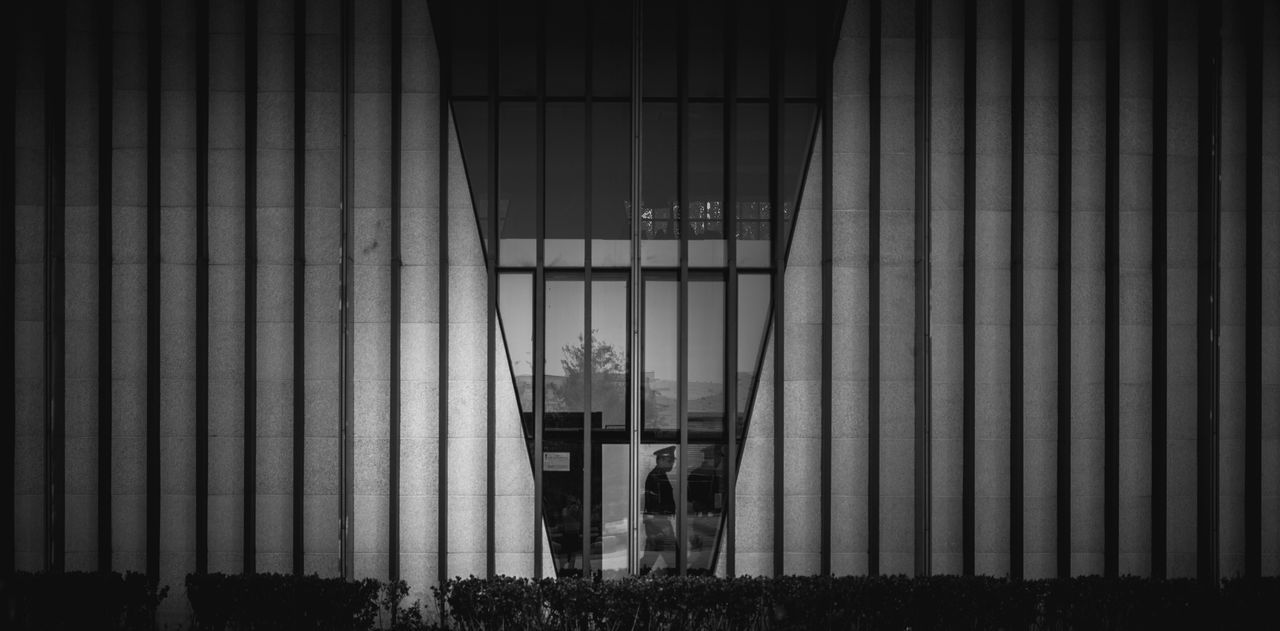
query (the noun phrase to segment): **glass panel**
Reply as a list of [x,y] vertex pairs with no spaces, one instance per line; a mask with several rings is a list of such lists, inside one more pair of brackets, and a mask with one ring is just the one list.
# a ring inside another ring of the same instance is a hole
[[678,3],[672,0],[644,0],[643,5],[643,20],[642,75],[643,83],[642,94],[645,99],[655,98],[672,98],[676,97],[677,27],[682,17],[678,14],[683,10],[683,0]]
[[629,565],[630,503],[630,446],[624,433],[619,436],[611,436],[593,433],[593,443],[592,570],[607,579],[627,574]]
[[591,338],[593,362],[591,380],[593,441],[592,524],[592,569],[606,577],[625,574],[628,569],[630,455],[627,417],[628,413],[627,298],[627,280],[621,279],[592,280],[592,333]]
[[591,13],[593,41],[592,72],[592,89],[595,96],[628,98],[631,93],[632,6],[630,2],[591,2]]
[[691,280],[688,289],[688,428],[690,439],[721,439],[724,435],[725,397],[724,326],[724,284],[722,280]]
[[677,184],[677,135],[676,130],[677,110],[673,103],[646,103],[644,107],[642,185],[641,207],[642,265],[674,266],[679,264],[679,247],[680,225]]
[[695,267],[724,266],[726,258],[723,198],[724,185],[723,150],[723,104],[694,104],[687,107],[688,161],[686,168],[688,203],[689,265]]
[[543,511],[558,576],[582,573],[582,476],[584,383],[587,370],[583,331],[584,321],[584,283],[580,280],[546,280],[546,325],[545,404],[543,424]]
[[784,125],[783,191],[784,211],[784,234],[789,239],[790,231],[803,194],[804,177],[811,155],[818,110],[816,105],[811,103],[786,103],[784,110],[786,118]]
[[678,284],[674,279],[647,279],[644,284],[643,361],[644,370],[642,400],[642,431],[646,437],[674,440],[678,430],[677,406],[678,354],[677,326]]
[[547,0],[545,21],[546,29],[546,88],[548,96],[582,96],[584,92],[586,60],[585,52],[589,36],[585,22],[587,12],[585,0]]
[[628,362],[627,357],[627,281],[620,280],[594,280],[592,284],[592,400],[593,428],[625,430],[628,426],[627,417]]
[[648,471],[639,482],[638,492],[640,497],[642,522],[638,544],[641,554],[638,574],[646,574],[650,572],[671,573],[677,571],[677,550],[676,543],[677,521],[676,506],[682,481],[677,473],[677,459],[678,445],[667,442],[646,442],[641,445],[641,471]]
[[721,440],[707,443],[689,444],[685,451],[688,491],[688,538],[686,548],[688,574],[711,574],[714,570],[714,561],[725,505],[728,475],[725,443]]
[[536,26],[539,22],[535,9],[536,4],[532,2],[505,2],[498,8],[499,32],[499,76],[500,94],[504,96],[534,96],[536,92],[537,64],[536,39],[537,35]]
[[768,104],[739,104],[737,127],[737,211],[738,233],[737,258],[740,267],[768,267],[770,263],[770,225],[769,114]]
[[482,242],[488,247],[489,229],[488,221],[489,185],[488,179],[487,102],[457,101],[452,104],[453,113],[474,209],[480,229]]
[[592,105],[592,153],[589,165],[591,172],[591,196],[593,265],[611,267],[628,267],[630,263],[630,207],[631,183],[630,105],[623,103],[598,103]]
[[690,97],[722,97],[724,89],[724,39],[723,35],[725,3],[721,0],[687,0],[689,14],[688,41],[688,93]]
[[788,0],[784,26],[786,43],[784,66],[785,96],[789,98],[816,98],[818,61],[817,56],[817,2],[813,0]]
[[453,96],[485,96],[488,92],[488,77],[489,9],[487,0],[477,0],[473,2],[449,3],[447,10],[450,22],[449,52],[453,68],[450,87]]
[[546,132],[548,141],[546,146],[545,219],[546,240],[544,246],[545,264],[550,267],[559,266],[579,267],[583,266],[585,213],[585,130],[584,105],[580,103],[547,103],[546,108]]
[[770,3],[766,0],[740,0],[734,3],[738,18],[737,25],[737,88],[739,97],[756,98],[765,98],[769,97],[770,67]]
[[501,236],[499,247],[499,262],[505,266],[532,266],[536,265],[537,179],[536,110],[532,103],[502,103],[499,110],[499,232]]
[[499,276],[499,316],[517,396],[521,416],[527,437],[532,438],[533,424],[533,309],[532,277],[529,273],[507,273]]
[[738,301],[738,320],[737,413],[737,435],[742,438],[748,407],[752,399],[756,370],[764,350],[766,326],[769,318],[771,276],[763,273],[739,274]]

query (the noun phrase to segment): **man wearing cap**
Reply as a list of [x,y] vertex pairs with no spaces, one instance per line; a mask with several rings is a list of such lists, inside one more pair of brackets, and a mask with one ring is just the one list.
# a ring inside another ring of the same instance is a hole
[[676,506],[675,493],[666,473],[673,468],[675,460],[675,446],[668,446],[655,451],[656,463],[645,479],[645,488],[643,508],[643,521],[646,536],[645,553],[641,561],[641,573],[651,570],[660,555],[668,571],[675,571],[675,561],[676,544],[672,521]]

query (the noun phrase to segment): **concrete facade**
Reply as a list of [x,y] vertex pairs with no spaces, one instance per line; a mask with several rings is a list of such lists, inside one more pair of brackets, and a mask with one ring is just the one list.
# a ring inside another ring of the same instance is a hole
[[[182,576],[196,569],[197,444],[208,447],[208,570],[234,573],[244,569],[246,409],[254,412],[254,564],[259,572],[290,572],[294,563],[294,391],[304,390],[303,569],[338,576],[349,558],[356,577],[388,577],[390,554],[419,598],[440,576],[485,575],[490,551],[498,574],[533,576],[536,514],[532,471],[507,362],[486,375],[487,265],[456,133],[440,139],[438,54],[427,4],[407,1],[398,19],[387,1],[354,3],[350,93],[343,93],[340,0],[306,4],[305,140],[294,136],[294,2],[215,2],[209,12],[208,304],[198,304],[195,2],[161,2],[160,142],[148,137],[146,4],[140,0],[114,2],[110,173],[99,172],[98,75],[92,2],[68,2],[65,212],[65,491],[65,568],[98,568],[98,423],[111,419],[111,570],[146,570],[148,537],[159,537],[159,580],[174,587],[167,604],[181,603]],[[1069,154],[1060,147],[1058,4],[1046,0],[1026,2],[1023,154],[1013,156],[1010,1],[977,2],[974,321],[965,321],[965,24],[960,3],[933,2],[928,145],[916,138],[916,15],[909,3],[885,2],[880,24],[868,24],[869,0],[849,1],[834,62],[832,174],[834,251],[822,252],[823,146],[815,142],[785,272],[783,392],[773,392],[773,341],[767,345],[737,481],[737,574],[814,574],[822,567],[821,509],[831,502],[830,568],[839,575],[870,571],[870,493],[878,493],[879,573],[915,572],[918,492],[928,494],[928,560],[933,574],[963,572],[963,467],[973,458],[974,572],[1011,574],[1011,388],[1022,387],[1023,574],[1030,578],[1059,575],[1059,358],[1070,356],[1070,574],[1104,573],[1106,523],[1106,2],[1074,3]],[[1146,3],[1126,0],[1120,5],[1119,108],[1118,568],[1121,573],[1151,574],[1153,521],[1166,523],[1168,576],[1193,576],[1197,570],[1197,285],[1198,31],[1195,5],[1176,1],[1168,8],[1167,375],[1153,371],[1154,32]],[[1246,572],[1246,311],[1246,142],[1262,133],[1261,373],[1261,572],[1280,572],[1280,175],[1280,9],[1266,7],[1261,129],[1247,129],[1243,3],[1223,4],[1220,269],[1218,557],[1222,577]],[[6,268],[15,278],[13,432],[13,567],[31,571],[46,567],[46,413],[46,157],[42,39],[35,28],[19,36],[15,86],[15,233]],[[159,535],[147,532],[148,271],[159,265]],[[1168,396],[1166,515],[1153,514],[1153,391],[1163,377]],[[352,435],[342,435],[341,300],[352,310]],[[916,322],[916,221],[931,229],[929,322]],[[197,312],[208,313],[208,436],[197,436]],[[1070,165],[1070,288],[1059,288],[1059,170]],[[391,28],[403,36],[400,155],[392,157]],[[963,432],[966,326],[974,335],[975,450],[966,454]],[[820,417],[823,326],[831,325],[832,434],[824,438]],[[1023,171],[1023,261],[1012,260],[1013,160]],[[929,438],[917,436],[916,361],[931,368]],[[399,441],[391,442],[391,323],[399,321]],[[774,489],[774,401],[784,400],[783,489]],[[1022,349],[1011,347],[1014,265],[1023,271]],[[488,388],[496,388],[494,498],[488,497]],[[930,207],[916,207],[916,151],[928,150]],[[111,374],[99,375],[99,312],[110,310]],[[392,251],[392,169],[400,164],[400,253]],[[881,45],[879,103],[870,103],[872,29]],[[110,217],[112,267],[99,266],[98,221]],[[774,507],[784,502],[782,567],[773,563]],[[151,149],[161,156],[159,200],[148,195],[147,162]],[[148,252],[148,208],[159,201],[160,251]],[[349,492],[354,550],[342,549],[342,493]],[[822,498],[822,440],[832,441],[831,496]],[[870,167],[880,168],[878,234],[872,234]],[[823,313],[821,274],[827,256],[833,267],[832,310]],[[256,134],[246,135],[245,89],[256,84]],[[352,208],[343,209],[343,155],[350,151]],[[302,266],[303,321],[295,322],[295,266]],[[873,374],[878,376],[878,437],[868,416]],[[243,72],[248,39],[257,41],[257,77]],[[879,270],[878,322],[869,313],[872,270]],[[931,477],[917,481],[916,449],[927,449]],[[111,182],[111,208],[97,208],[101,179]],[[448,182],[439,179],[441,140],[448,141]],[[441,412],[448,416],[447,463],[441,463]],[[111,304],[98,304],[99,278],[110,278]],[[439,549],[440,509],[447,508],[447,550]],[[245,33],[244,7],[257,11],[257,33]],[[245,213],[247,180],[255,183],[257,208]],[[111,386],[111,409],[98,409],[100,385]],[[1059,296],[1071,298],[1070,322],[1059,320]],[[878,472],[868,469],[873,437],[880,444]],[[342,286],[342,257],[348,257],[355,284]],[[399,454],[399,488],[390,485],[393,449]],[[303,382],[294,381],[294,353],[304,354]],[[354,476],[345,480],[340,464],[349,446]],[[343,135],[343,101],[350,105],[351,137]],[[1071,348],[1057,346],[1061,327],[1071,327]],[[1015,352],[1025,361],[1020,383],[1012,377]],[[922,327],[931,343],[926,355],[915,344]],[[245,170],[251,136],[257,170]],[[305,226],[293,223],[298,202],[305,206]],[[390,524],[392,498],[398,498],[399,523]],[[294,200],[299,170],[306,199]],[[257,241],[245,249],[249,220]],[[444,323],[440,287],[448,285]],[[306,348],[293,347],[300,326]]]

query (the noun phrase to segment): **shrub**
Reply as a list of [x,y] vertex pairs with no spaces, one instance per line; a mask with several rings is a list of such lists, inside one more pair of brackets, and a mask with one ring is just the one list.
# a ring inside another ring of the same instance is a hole
[[378,580],[347,581],[342,579],[274,574],[233,575],[219,574],[190,575],[186,577],[187,596],[192,608],[192,629],[213,631],[290,628],[295,629],[372,629],[378,620],[380,595],[384,588]]
[[533,580],[506,577],[453,579],[434,592],[448,624],[463,629],[536,629],[566,631],[629,629],[1027,629],[1084,629],[1227,628],[1244,627],[1249,620],[1274,619],[1280,607],[1280,579],[1227,580],[1220,589],[1191,580],[1156,580],[1128,577],[1105,579],[1100,577],[1023,581],[986,577],[833,577],[829,576],[761,578],[659,577],[648,576],[601,582],[578,578]]
[[155,616],[158,605],[167,595],[168,587],[160,588],[141,573],[96,572],[36,573],[19,572],[0,578],[0,601],[3,605],[3,627],[10,629],[150,629],[155,627]]

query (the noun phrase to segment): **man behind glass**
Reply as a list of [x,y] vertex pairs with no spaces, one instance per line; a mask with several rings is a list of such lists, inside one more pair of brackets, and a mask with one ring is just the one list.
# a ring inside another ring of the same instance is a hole
[[658,557],[662,557],[666,571],[674,571],[676,562],[675,556],[676,544],[672,521],[676,505],[674,491],[667,474],[673,467],[675,460],[675,446],[668,446],[654,452],[656,464],[646,477],[644,486],[643,521],[645,532],[645,552],[640,564],[640,570],[642,574],[652,570]]

